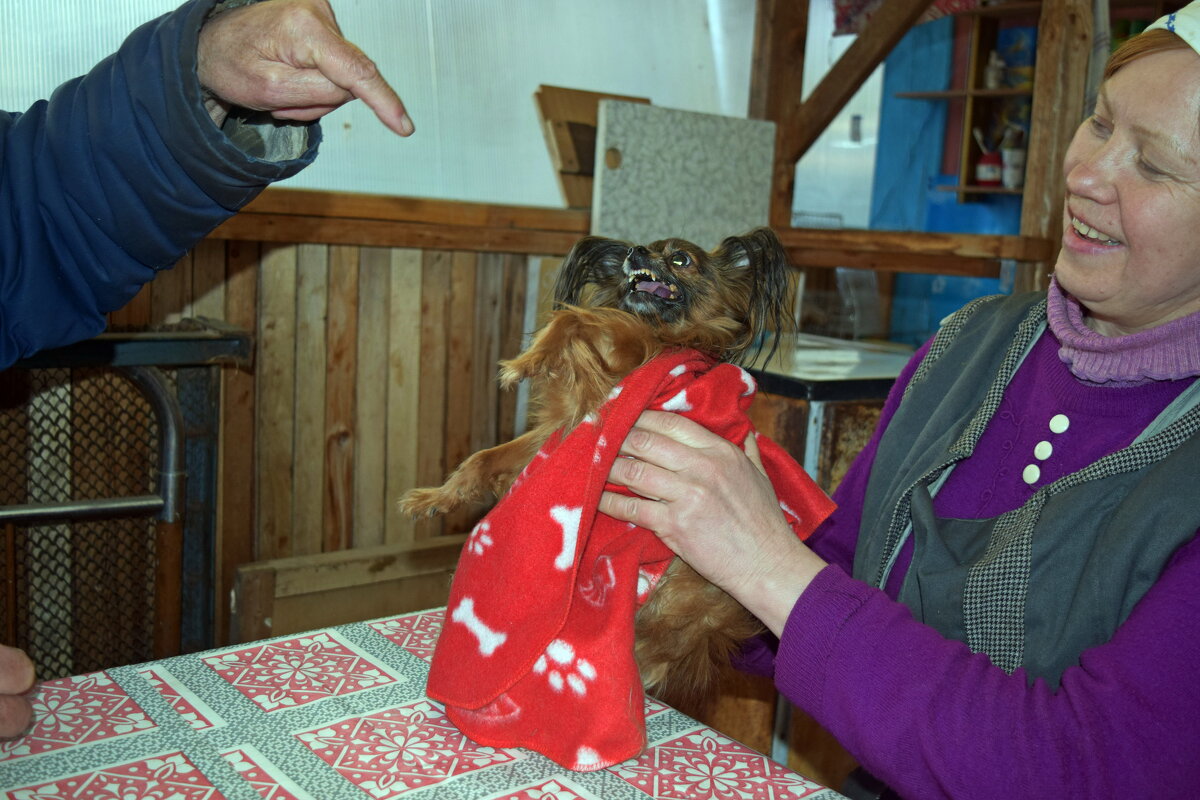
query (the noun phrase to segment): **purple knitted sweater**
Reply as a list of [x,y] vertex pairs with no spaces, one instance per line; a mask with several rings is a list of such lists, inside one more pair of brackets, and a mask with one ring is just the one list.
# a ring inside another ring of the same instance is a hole
[[[1056,692],[1039,680],[1029,687],[1022,670],[1008,676],[984,656],[914,620],[906,607],[894,600],[912,552],[903,551],[884,592],[849,577],[868,477],[878,443],[925,348],[921,349],[898,378],[875,434],[834,494],[840,507],[809,542],[829,563],[800,597],[789,617],[774,660],[775,683],[783,694],[818,720],[871,772],[909,800],[943,798],[1194,797],[1200,782],[1200,577],[1200,537],[1176,552],[1166,570],[1109,642],[1082,653],[1079,666],[1067,669]],[[1059,342],[1046,331],[1018,371],[973,457],[957,467],[934,501],[941,517],[992,517],[1023,504],[1035,489],[1130,442],[1191,380],[1157,381],[1115,388],[1078,381],[1059,357]],[[1052,433],[1045,422],[1060,413],[1071,420],[1066,432]],[[1040,477],[1031,485],[1022,478],[1027,464],[1038,464]],[[1040,442],[1050,442],[1052,453],[1044,459],[1033,454]],[[768,654],[748,652],[748,668],[759,658]]]

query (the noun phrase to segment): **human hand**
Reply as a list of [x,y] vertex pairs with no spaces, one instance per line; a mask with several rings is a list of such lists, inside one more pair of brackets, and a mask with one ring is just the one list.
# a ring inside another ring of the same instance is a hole
[[23,652],[17,649],[0,645],[0,739],[9,738],[19,735],[27,729],[32,717],[32,708],[25,694],[33,685],[35,676],[33,664]]
[[709,580],[729,592],[778,635],[796,599],[825,563],[799,540],[788,525],[761,462],[753,433],[745,442],[745,451],[695,422],[676,414],[647,410],[621,445],[620,455],[610,471],[609,480],[636,492],[636,498],[607,491],[601,497],[599,511],[652,530],[678,555]]
[[342,35],[328,0],[269,0],[219,13],[203,25],[199,36],[197,74],[201,85],[216,98],[209,106],[210,114],[219,126],[232,106],[270,112],[277,119],[305,121],[316,120],[355,97],[365,102],[388,128],[405,137],[415,130],[400,98],[379,72],[374,62]]

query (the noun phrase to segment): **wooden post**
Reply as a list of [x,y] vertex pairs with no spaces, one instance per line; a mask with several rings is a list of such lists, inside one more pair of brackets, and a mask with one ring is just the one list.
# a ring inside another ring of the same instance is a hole
[[796,163],[815,141],[930,4],[930,0],[885,0],[876,11],[865,29],[815,88],[807,99],[801,102],[802,72],[808,4],[805,0],[792,4],[783,0],[760,0],[753,67],[751,98],[751,117],[758,111],[778,125],[769,222],[776,228],[790,227]]
[[1046,239],[1052,242],[1052,252],[1046,261],[1020,264],[1013,292],[1045,289],[1060,245],[1065,184],[1062,166],[1070,141],[1082,119],[1087,71],[1093,28],[1091,0],[1044,0],[1040,14],[1031,116],[1031,128],[1020,230],[1022,235]]
[[790,226],[795,160],[782,159],[781,154],[795,150],[792,141],[795,126],[791,122],[798,114],[802,102],[803,76],[809,6],[808,0],[759,0],[757,10],[748,117],[776,122],[776,141],[769,220],[772,226],[778,228]]

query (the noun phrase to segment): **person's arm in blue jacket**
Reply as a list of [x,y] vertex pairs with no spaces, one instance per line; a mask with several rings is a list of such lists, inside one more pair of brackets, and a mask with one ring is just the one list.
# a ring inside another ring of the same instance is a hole
[[[209,19],[215,0],[195,0],[133,32],[114,55],[21,114],[0,113],[0,369],[38,350],[86,338],[102,330],[106,313],[121,307],[159,269],[170,267],[191,247],[273,181],[290,176],[314,160],[321,132],[313,121],[352,97],[361,97],[398,133],[412,132],[402,104],[366,56],[342,38],[327,0],[272,0],[221,11]],[[257,109],[264,120],[255,125],[224,117],[231,108]]]
[[[80,78],[68,82],[23,113],[0,112],[0,369],[43,348],[68,344],[102,331],[106,313],[121,307],[161,269],[171,267],[188,250],[273,181],[290,176],[314,160],[321,134],[315,120],[352,98],[363,99],[394,132],[406,136],[414,130],[402,103],[367,56],[343,38],[327,0],[226,0],[194,0],[134,31],[116,52]],[[30,723],[30,706],[23,695],[33,682],[33,668],[22,652],[0,644],[0,738],[17,735]]]

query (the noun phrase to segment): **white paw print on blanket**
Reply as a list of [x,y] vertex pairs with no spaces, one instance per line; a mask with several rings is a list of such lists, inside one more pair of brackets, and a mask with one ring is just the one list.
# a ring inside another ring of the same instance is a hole
[[466,544],[467,550],[477,556],[483,554],[488,547],[492,546],[494,541],[488,532],[490,528],[490,521],[484,520],[475,526],[468,538]]
[[597,670],[587,659],[578,658],[572,645],[561,639],[556,639],[549,644],[544,654],[540,656],[533,666],[533,670],[536,674],[545,675],[550,686],[555,692],[561,692],[568,686],[578,697],[586,695],[589,684],[597,679]]

